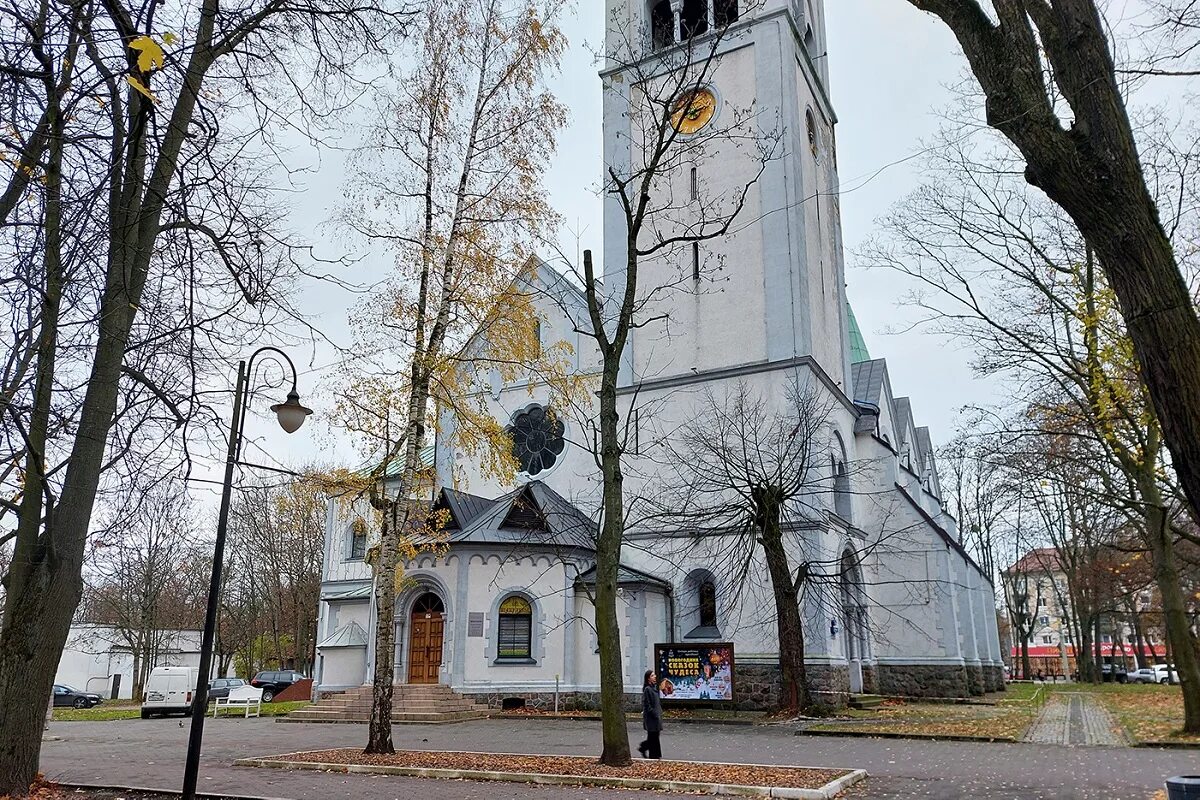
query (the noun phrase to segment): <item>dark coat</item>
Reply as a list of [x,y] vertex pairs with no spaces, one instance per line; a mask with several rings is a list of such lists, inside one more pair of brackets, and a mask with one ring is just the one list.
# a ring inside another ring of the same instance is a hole
[[663,729],[662,716],[661,696],[657,686],[648,686],[643,687],[642,710],[643,727],[648,732],[658,732]]

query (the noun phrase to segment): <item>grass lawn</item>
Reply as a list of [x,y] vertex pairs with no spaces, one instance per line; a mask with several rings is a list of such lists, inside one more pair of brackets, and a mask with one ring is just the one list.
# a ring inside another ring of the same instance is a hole
[[839,715],[846,718],[812,726],[809,730],[847,732],[913,734],[931,736],[963,736],[987,739],[1021,739],[1032,723],[1041,704],[1029,701],[1033,698],[1031,692],[1029,697],[1003,700],[994,705],[952,704],[888,701],[875,709],[849,710]]
[[1074,687],[1076,691],[1093,692],[1095,697],[1102,702],[1124,727],[1132,739],[1137,742],[1163,741],[1200,743],[1200,735],[1182,733],[1183,707],[1180,687],[1146,684],[1109,684],[1091,685],[1081,684]]
[[[140,706],[126,701],[118,701],[111,703],[105,703],[89,709],[55,708],[53,714],[53,721],[103,721],[133,719],[140,719]],[[308,705],[309,701],[294,701],[292,702],[264,703],[261,708],[261,716],[280,716]],[[243,716],[244,710],[221,711],[221,717]],[[211,705],[209,712],[211,716]]]

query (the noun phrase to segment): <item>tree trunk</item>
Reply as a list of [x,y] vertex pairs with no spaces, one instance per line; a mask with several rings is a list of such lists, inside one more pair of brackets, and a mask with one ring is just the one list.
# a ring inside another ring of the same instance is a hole
[[596,549],[595,621],[599,648],[602,727],[602,748],[600,763],[612,766],[629,766],[631,761],[625,706],[624,668],[617,610],[617,590],[624,529],[623,476],[620,462],[619,419],[616,406],[616,387],[620,353],[616,357],[605,359],[600,396],[601,463],[603,478],[603,516]]
[[1137,600],[1135,596],[1133,603],[1134,610],[1131,613],[1131,621],[1134,633],[1136,653],[1135,656],[1138,669],[1148,668],[1152,662],[1147,660],[1145,653],[1146,644],[1141,621],[1141,615],[1136,609]]
[[1029,654],[1029,645],[1027,637],[1023,636],[1020,644],[1022,679],[1029,680],[1032,674],[1032,667]]
[[372,705],[368,733],[368,742],[363,752],[370,754],[390,754],[395,752],[391,737],[394,672],[395,626],[395,573],[398,562],[398,547],[387,519],[392,510],[384,511],[378,565],[375,574],[375,588],[377,621],[375,636],[375,659],[372,683]]
[[780,527],[781,508],[778,493],[769,486],[759,486],[754,491],[755,514],[774,597],[781,672],[781,709],[799,713],[808,711],[812,704],[804,660],[804,640],[803,623],[798,600],[799,588],[793,578]]
[[1172,536],[1164,507],[1150,505],[1147,516],[1147,533],[1153,559],[1155,579],[1161,595],[1166,632],[1174,654],[1184,702],[1184,732],[1200,734],[1200,660],[1197,656],[1196,643],[1189,626]]
[[[92,450],[95,457],[95,478],[77,501],[87,509],[82,519],[78,509],[67,505],[60,520],[53,498],[45,491],[47,428],[51,409],[58,341],[59,309],[63,286],[61,268],[61,176],[63,123],[56,94],[50,93],[48,111],[51,134],[45,173],[46,199],[43,263],[46,285],[42,297],[37,370],[27,443],[26,483],[9,575],[3,625],[0,629],[0,795],[24,796],[37,774],[45,711],[57,668],[82,591],[82,556],[88,521],[111,411]],[[61,497],[76,499],[70,492],[75,464],[71,464]],[[88,433],[85,419],[77,435]],[[111,394],[114,404],[116,391],[114,374]]]

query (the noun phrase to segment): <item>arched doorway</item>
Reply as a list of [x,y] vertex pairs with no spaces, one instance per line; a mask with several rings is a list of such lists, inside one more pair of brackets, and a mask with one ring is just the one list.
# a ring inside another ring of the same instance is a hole
[[408,684],[435,684],[439,682],[439,675],[442,657],[444,630],[444,606],[441,599],[435,594],[428,592],[418,597],[412,606],[409,642],[409,659]]
[[868,657],[866,635],[868,624],[867,611],[860,567],[854,553],[848,549],[843,554],[840,566],[840,587],[845,655],[848,663],[850,688],[851,693],[860,693],[864,691],[863,671],[863,661]]

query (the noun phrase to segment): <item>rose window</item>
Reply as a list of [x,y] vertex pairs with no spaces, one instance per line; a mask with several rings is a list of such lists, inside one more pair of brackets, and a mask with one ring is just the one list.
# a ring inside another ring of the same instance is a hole
[[534,476],[553,467],[562,455],[565,448],[565,426],[555,413],[541,406],[534,405],[516,414],[507,432],[512,441],[513,455],[524,473]]

